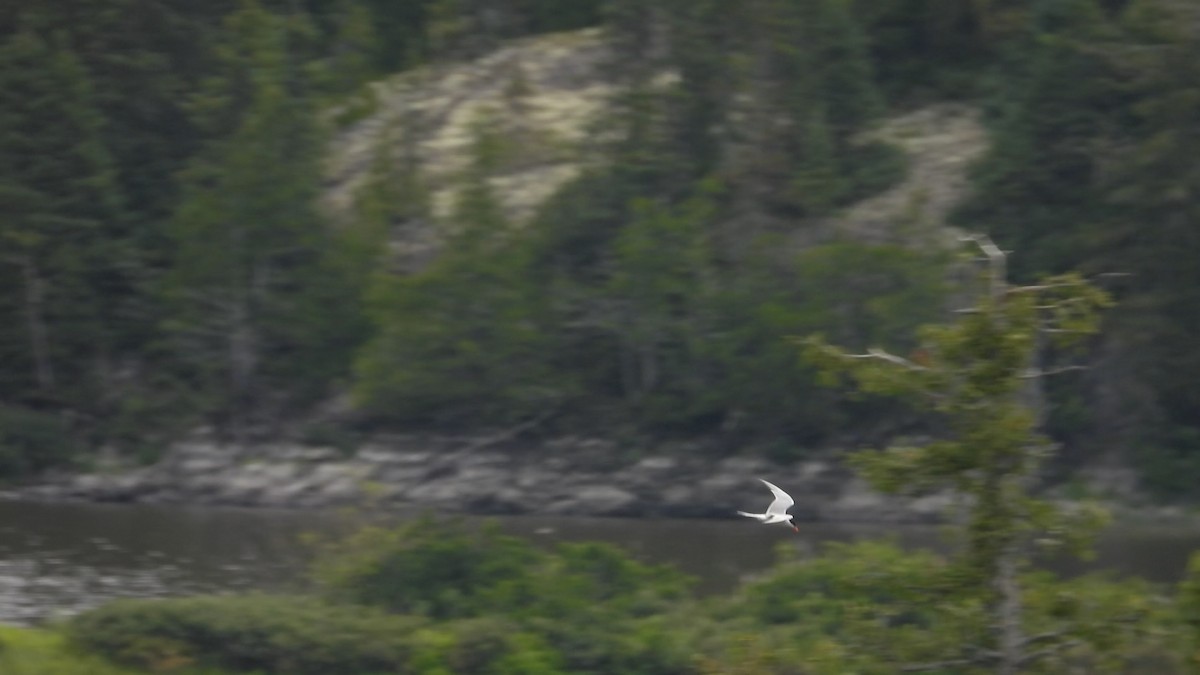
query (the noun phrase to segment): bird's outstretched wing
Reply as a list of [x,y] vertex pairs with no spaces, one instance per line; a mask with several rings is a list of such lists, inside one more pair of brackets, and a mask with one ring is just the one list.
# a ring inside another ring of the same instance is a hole
[[766,510],[766,515],[786,515],[788,509],[794,505],[794,501],[788,494],[778,487],[767,481],[760,478],[760,481],[764,483],[771,491],[775,498]]

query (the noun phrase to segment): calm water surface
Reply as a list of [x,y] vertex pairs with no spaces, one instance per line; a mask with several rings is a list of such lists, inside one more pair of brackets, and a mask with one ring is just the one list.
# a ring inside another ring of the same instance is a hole
[[[110,599],[253,590],[285,590],[302,586],[311,551],[304,540],[307,533],[331,533],[350,526],[346,517],[329,512],[152,505],[125,505],[0,502],[0,622],[29,623],[74,613]],[[702,592],[722,592],[770,566],[780,543],[806,551],[816,551],[822,542],[892,535],[907,546],[939,546],[938,528],[917,526],[802,524],[799,536],[782,527],[764,527],[748,521],[648,520],[520,516],[496,519],[504,530],[540,542],[599,540],[620,544],[642,560],[672,564],[697,577]],[[1168,583],[1180,578],[1191,551],[1200,549],[1200,530],[1190,527],[1115,527],[1101,540],[1095,566]],[[1062,571],[1075,572],[1082,568],[1076,564],[1057,564]]]

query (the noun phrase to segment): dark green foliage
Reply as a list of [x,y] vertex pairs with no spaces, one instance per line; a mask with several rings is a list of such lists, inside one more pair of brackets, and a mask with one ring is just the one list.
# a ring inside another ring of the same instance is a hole
[[600,544],[567,544],[548,552],[487,528],[477,533],[456,524],[422,520],[395,531],[369,527],[334,545],[318,573],[329,594],[356,604],[337,604],[305,597],[246,596],[116,602],[73,619],[66,630],[74,645],[117,661],[153,670],[190,664],[214,666],[233,671],[325,675],[395,672],[494,673],[501,675],[530,675],[573,672],[668,674],[690,672],[691,655],[665,616],[685,600],[685,578],[673,571],[639,564],[614,547]]
[[[1112,303],[1107,295],[1073,275],[1049,278],[1032,287],[1011,286],[1006,277],[1006,255],[986,238],[973,238],[988,264],[976,304],[950,325],[931,325],[920,331],[920,351],[911,359],[875,349],[858,356],[827,345],[819,338],[810,339],[807,354],[832,384],[844,373],[863,392],[897,397],[941,421],[939,438],[920,447],[897,447],[859,453],[851,460],[876,488],[888,493],[918,495],[944,489],[962,497],[965,505],[956,519],[961,548],[944,576],[955,592],[956,601],[974,600],[983,615],[964,644],[981,645],[990,655],[971,655],[970,648],[958,647],[964,666],[994,664],[998,672],[1009,673],[1046,655],[1029,651],[1029,635],[1040,629],[1026,609],[1030,594],[1021,578],[1035,540],[1042,545],[1068,544],[1079,551],[1102,515],[1085,509],[1065,509],[1032,494],[1030,479],[1050,449],[1039,428],[1040,381],[1048,371],[1042,351],[1048,343],[1063,351],[1099,329],[1098,312]],[[1050,625],[1057,634],[1091,638],[1090,631],[1105,630],[1070,616]],[[1112,635],[1125,635],[1120,626],[1110,626]]]
[[[1076,268],[1129,275],[1116,287],[1120,304],[1112,316],[1105,348],[1111,355],[1098,374],[1054,392],[1058,407],[1085,405],[1095,410],[1096,427],[1063,437],[1080,444],[1096,439],[1116,452],[1118,447],[1151,447],[1134,460],[1147,468],[1147,485],[1177,496],[1188,492],[1167,486],[1162,477],[1187,472],[1191,454],[1185,441],[1197,427],[1194,382],[1198,363],[1186,337],[1195,318],[1194,247],[1195,173],[1190,158],[1194,151],[1196,26],[1186,5],[1148,0],[1110,6],[1086,0],[1059,0],[1034,3],[1026,37],[1014,44],[995,90],[994,147],[979,169],[977,191],[961,212],[961,220],[992,231],[1002,246],[1018,249],[1013,270],[1021,277]],[[1112,398],[1098,394],[1105,389],[1120,392]]]
[[63,43],[60,35],[51,41],[24,30],[0,41],[0,207],[6,215],[0,231],[0,276],[5,282],[0,304],[4,328],[0,333],[0,349],[9,365],[0,381],[9,400],[42,400],[90,408],[88,397],[97,395],[121,328],[113,312],[129,289],[130,251],[121,226],[123,215],[110,157],[102,140],[103,119],[95,105],[91,84],[77,57]]
[[882,88],[890,98],[904,104],[915,104],[950,98],[971,98],[984,94],[986,81],[983,77],[996,58],[1024,28],[1028,20],[1030,0],[1004,0],[981,2],[969,0],[858,0],[854,4],[856,12],[865,25],[872,59],[876,66]]
[[377,333],[360,354],[356,365],[359,396],[367,410],[409,423],[444,423],[470,416],[475,423],[504,422],[535,413],[559,398],[561,389],[551,385],[545,354],[549,336],[542,328],[538,305],[539,291],[528,277],[524,252],[515,245],[506,219],[487,182],[487,159],[482,153],[458,198],[452,232],[437,260],[416,275],[378,277],[371,292],[370,302]]
[[[858,672],[875,673],[914,672],[997,673],[981,643],[990,623],[983,604],[954,584],[949,562],[927,552],[907,552],[885,542],[831,545],[813,557],[797,559],[789,551],[766,577],[746,585],[715,612],[722,620],[721,633],[701,648],[726,664],[741,663],[746,670],[733,672],[788,673],[801,666],[818,673]],[[1066,623],[1076,638],[1066,648],[1045,648],[1017,672],[1188,673],[1181,643],[1182,630],[1159,592],[1137,581],[1118,581],[1092,575],[1064,581],[1040,572],[1023,577],[1024,618],[1034,632],[1032,643],[1046,645],[1058,637],[1054,632]]]
[[1133,69],[1137,76],[1138,101],[1131,106],[1134,130],[1114,170],[1108,198],[1114,209],[1113,225],[1106,230],[1101,255],[1108,264],[1134,273],[1127,288],[1129,309],[1119,330],[1134,346],[1123,354],[1143,369],[1141,381],[1153,390],[1153,405],[1159,417],[1143,421],[1144,444],[1174,447],[1170,451],[1182,458],[1175,471],[1188,471],[1200,422],[1196,406],[1200,404],[1200,395],[1195,384],[1200,373],[1200,360],[1187,337],[1200,326],[1197,304],[1200,281],[1193,261],[1200,250],[1200,202],[1197,198],[1200,175],[1192,158],[1200,145],[1194,122],[1199,111],[1196,58],[1200,53],[1200,33],[1195,28],[1195,6],[1161,7],[1149,2],[1136,2],[1130,8],[1129,24],[1137,39],[1132,54],[1113,55],[1120,67]]
[[566,544],[549,553],[533,547],[526,541],[499,533],[492,524],[475,531],[459,523],[441,521],[426,517],[399,528],[366,527],[343,540],[326,541],[323,561],[316,567],[315,577],[333,598],[384,608],[391,612],[417,614],[436,619],[465,618],[503,612],[516,616],[565,620],[599,611],[634,616],[662,611],[668,601],[681,597],[685,587],[684,578],[668,569],[635,563],[613,547],[597,544]]
[[1194,495],[1196,475],[1200,475],[1200,432],[1194,427],[1180,426],[1157,432],[1153,438],[1159,442],[1145,445],[1138,449],[1135,459],[1140,466],[1143,484],[1157,495],[1173,499],[1186,498]]
[[[954,662],[953,673],[993,672],[971,657],[986,653],[979,646],[989,621],[985,606],[955,583],[950,562],[930,552],[906,552],[889,543],[830,544],[817,554],[799,558],[791,545],[781,545],[778,565],[728,596],[697,602],[686,595],[684,578],[672,570],[641,565],[613,546],[593,543],[563,544],[549,549],[461,523],[423,519],[395,529],[368,527],[343,539],[331,540],[317,575],[327,599],[261,595],[115,602],[67,621],[64,631],[74,647],[153,672],[199,666],[225,671],[300,675],[410,672],[515,675],[550,675],[560,673],[625,673],[649,675],[891,673],[934,663]],[[1186,580],[1174,605],[1144,584],[1088,577],[1062,581],[1044,573],[1023,577],[1026,621],[1034,644],[1053,645],[1058,627],[1070,625],[1072,640],[1062,648],[1049,648],[1020,672],[1183,673],[1195,622],[1193,579]]]
[[436,619],[462,618],[477,616],[522,604],[522,596],[531,596],[534,582],[533,565],[541,557],[522,540],[500,534],[490,527],[477,534],[427,518],[399,529],[365,528],[344,541],[329,544],[327,558],[316,570],[316,576],[335,598],[381,607],[392,612],[424,615]]
[[[68,133],[90,157],[69,164],[107,186],[85,200],[98,224],[87,237],[54,237],[49,246],[81,249],[52,263],[54,280],[33,279],[62,295],[77,280],[87,280],[65,309],[95,312],[85,321],[31,328],[23,316],[44,300],[35,292],[6,294],[0,306],[14,318],[0,345],[16,361],[42,361],[16,370],[3,394],[9,401],[28,396],[37,377],[84,382],[84,363],[101,392],[89,435],[149,450],[201,414],[238,438],[269,431],[289,411],[342,385],[355,361],[359,398],[375,417],[393,424],[508,423],[560,409],[568,420],[626,418],[645,432],[696,433],[736,420],[739,428],[803,429],[807,439],[821,436],[805,420],[825,419],[806,392],[807,377],[777,344],[797,323],[782,300],[760,302],[743,291],[771,287],[772,278],[740,281],[738,254],[728,255],[727,200],[752,182],[722,168],[724,131],[740,92],[773,92],[759,102],[763,115],[786,114],[778,137],[758,137],[751,154],[797,134],[770,173],[775,193],[760,201],[771,211],[818,213],[887,185],[898,173],[893,156],[850,140],[880,113],[862,33],[845,1],[827,0],[810,7],[783,2],[729,12],[717,3],[681,4],[669,12],[635,2],[611,4],[607,15],[631,47],[614,66],[631,86],[610,121],[603,162],[555,200],[529,230],[508,221],[489,185],[500,136],[482,123],[478,165],[465,178],[440,259],[414,276],[389,276],[385,241],[430,214],[408,138],[399,162],[383,162],[352,223],[332,230],[315,208],[324,135],[315,114],[336,101],[343,123],[375,105],[369,96],[357,99],[364,78],[430,57],[474,54],[508,37],[596,24],[601,4],[530,1],[381,3],[371,1],[219,2],[188,9],[157,0],[127,0],[105,7],[82,0],[53,0],[36,10],[0,12],[0,34],[81,55],[70,113],[87,126]],[[772,29],[770,57],[762,63],[773,84],[761,87],[742,65],[759,48],[752,27],[773,25],[782,16],[806,37],[802,48],[786,30]],[[652,82],[663,67],[678,67],[682,80],[665,88]],[[30,268],[12,264],[2,271],[17,289]],[[661,250],[687,250],[677,264],[658,266]],[[772,379],[774,394],[762,395],[747,372]],[[9,206],[26,208],[28,194],[13,190]],[[806,412],[781,423],[771,415],[790,415],[803,398]],[[749,369],[740,360],[755,351],[766,355]],[[92,277],[82,261],[103,263]],[[665,50],[659,27],[675,36]],[[12,77],[41,71],[21,66]]]
[[1189,630],[1189,639],[1188,643],[1190,658],[1194,661],[1200,657],[1200,555],[1194,554],[1190,558],[1187,570],[1187,576],[1178,589],[1179,595],[1177,600],[1180,617]]
[[81,459],[79,445],[65,421],[55,414],[19,408],[0,407],[0,479],[18,479],[28,477],[46,469],[71,467]]
[[[379,39],[374,45],[372,59],[374,66],[383,73],[418,65],[432,58],[451,56],[477,56],[479,51],[495,46],[498,41],[528,35],[577,29],[600,24],[603,0],[499,0],[488,2],[477,0],[363,0],[355,4],[365,9]],[[315,14],[326,23],[333,23],[340,5],[322,0],[311,0]]]
[[[1018,280],[1070,270],[1124,273],[1095,368],[1051,389],[1047,431],[1070,446],[1066,464],[1082,461],[1096,446],[1144,467],[1147,487],[1166,496],[1188,497],[1200,419],[1197,271],[1197,23],[1192,3],[1162,0],[761,0],[754,2],[599,0],[327,0],[181,3],[170,0],[47,0],[0,7],[0,359],[0,401],[14,409],[67,411],[76,440],[132,448],[145,457],[201,417],[227,430],[273,434],[318,400],[352,387],[373,423],[456,429],[550,419],[554,432],[612,432],[651,443],[670,435],[719,435],[723,444],[783,448],[817,447],[852,436],[885,436],[921,424],[894,406],[815,389],[811,373],[788,354],[786,338],[816,330],[857,348],[879,343],[905,353],[908,329],[937,312],[942,260],[909,254],[903,232],[884,233],[902,246],[875,248],[830,241],[827,217],[897,182],[906,168],[900,150],[867,140],[872,126],[891,110],[952,97],[983,102],[994,140],[957,220],[1020,252],[1010,262]],[[403,67],[482,54],[513,37],[601,24],[615,47],[606,68],[616,86],[611,107],[581,150],[586,169],[526,223],[510,219],[494,186],[525,137],[481,121],[478,165],[462,176],[453,216],[432,226],[431,198],[416,162],[418,128],[399,130],[396,156],[380,162],[354,213],[334,223],[317,209],[327,128],[362,121],[382,103],[365,82]],[[394,244],[437,227],[441,255],[393,256]],[[869,432],[846,420],[879,420]]]
[[70,620],[65,631],[73,646],[149,672],[173,672],[185,667],[220,668],[221,672],[293,675],[362,675],[366,673],[494,673],[498,675],[551,675],[564,672],[559,655],[534,633],[524,632],[502,617],[435,623],[416,617],[387,614],[370,607],[331,604],[309,597],[252,595],[158,600],[118,601]]
[[92,82],[93,100],[105,118],[102,132],[106,147],[113,159],[116,179],[130,215],[129,223],[140,244],[160,254],[161,235],[154,233],[154,225],[172,210],[177,194],[174,176],[201,139],[182,106],[190,91],[197,87],[211,64],[206,50],[221,17],[236,7],[234,0],[217,0],[196,5],[159,0],[115,0],[101,3],[90,0],[47,0],[36,5],[13,4],[0,11],[0,35],[25,29],[48,39],[55,35],[77,55]]
[[239,596],[167,600],[122,600],[74,618],[66,629],[74,644],[117,661],[155,671],[165,666],[191,664],[214,666],[237,672],[254,671],[303,675],[356,675],[374,672],[397,672],[413,661],[423,646],[419,631],[425,622],[417,618],[392,616],[364,607],[336,606],[306,597]]
[[[323,137],[300,62],[289,48],[299,40],[295,32],[304,28],[249,1],[227,20],[227,42],[221,46],[223,71],[192,104],[203,127],[224,134],[194,159],[187,172],[185,193],[170,227],[175,252],[163,291],[173,310],[166,327],[178,346],[175,357],[210,400],[209,407],[241,435],[270,402],[288,399],[268,394],[270,384],[302,385],[291,393],[301,399],[321,392],[331,378],[344,371],[356,328],[354,313],[361,291],[350,277],[351,266],[337,260],[340,243],[316,212]],[[291,363],[308,358],[309,371],[296,369]]]
[[1013,45],[1003,77],[995,93],[995,144],[978,170],[978,190],[959,215],[961,221],[986,230],[1006,245],[1023,253],[1014,259],[1014,271],[1021,280],[1078,267],[1090,254],[1089,236],[1104,205],[1098,190],[1101,159],[1094,144],[1116,120],[1114,113],[1122,104],[1122,84],[1112,63],[1087,45],[1110,38],[1112,29],[1092,0],[1043,2],[1027,39]]
[[891,625],[906,624],[928,625],[929,616],[923,612],[946,592],[944,561],[930,552],[907,553],[890,544],[879,542],[832,545],[810,561],[793,561],[774,570],[770,576],[747,584],[736,599],[735,611],[763,625],[807,623],[813,628],[831,635],[845,630],[852,622],[868,618],[856,612],[870,613],[871,619]]

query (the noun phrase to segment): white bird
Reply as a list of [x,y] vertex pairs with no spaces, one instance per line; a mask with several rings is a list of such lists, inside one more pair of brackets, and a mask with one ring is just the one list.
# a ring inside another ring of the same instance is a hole
[[785,523],[796,532],[800,532],[792,521],[793,516],[787,514],[787,510],[794,505],[794,500],[780,488],[765,480],[758,479],[769,488],[774,495],[774,499],[767,508],[765,513],[759,514],[736,511],[740,515],[756,519],[764,524]]

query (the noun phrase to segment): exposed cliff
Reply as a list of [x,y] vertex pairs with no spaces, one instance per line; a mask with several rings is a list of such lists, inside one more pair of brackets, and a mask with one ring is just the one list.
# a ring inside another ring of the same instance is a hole
[[[387,141],[409,144],[432,198],[432,220],[404,230],[392,244],[398,257],[422,262],[435,252],[438,239],[437,222],[447,219],[471,159],[471,147],[480,124],[492,125],[510,144],[503,168],[488,180],[512,220],[527,219],[553,193],[598,159],[597,137],[602,136],[601,123],[618,89],[611,69],[612,49],[601,29],[588,30],[522,39],[474,61],[421,67],[373,84],[374,105],[369,115],[339,131],[331,145],[325,206],[336,215],[349,212],[373,159]],[[886,119],[862,140],[880,140],[902,149],[907,159],[906,178],[890,188],[838,212],[816,228],[809,222],[804,230],[835,231],[867,242],[926,240],[943,228],[946,216],[967,189],[967,169],[986,149],[986,137],[976,108],[961,104],[935,104]],[[665,86],[674,80],[674,74],[664,71],[658,81]]]

